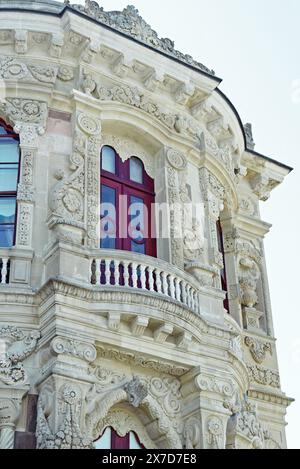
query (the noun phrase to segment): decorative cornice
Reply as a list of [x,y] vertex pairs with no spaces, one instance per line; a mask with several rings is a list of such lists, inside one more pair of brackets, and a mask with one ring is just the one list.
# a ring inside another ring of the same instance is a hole
[[254,390],[247,390],[247,395],[251,398],[257,399],[263,401],[284,406],[287,407],[291,405],[294,401],[295,400],[284,395],[273,394],[271,393]]
[[159,38],[157,34],[145,20],[140,16],[138,11],[134,6],[130,5],[121,11],[115,11],[105,12],[102,6],[101,8],[96,1],[86,0],[84,5],[70,5],[71,8],[80,12],[95,20],[132,38],[135,40],[152,48],[160,51],[182,62],[198,69],[203,72],[212,76],[215,76],[215,72],[192,58],[191,56],[178,51],[175,49],[175,45],[173,41],[167,38]]
[[97,347],[98,358],[102,358],[119,361],[128,365],[132,364],[144,368],[152,369],[161,373],[168,374],[174,376],[179,377],[185,374],[189,369],[189,368],[182,366],[172,364],[162,360],[157,360],[157,358],[152,358],[145,355],[130,352],[120,349],[105,347],[99,346],[101,347]]

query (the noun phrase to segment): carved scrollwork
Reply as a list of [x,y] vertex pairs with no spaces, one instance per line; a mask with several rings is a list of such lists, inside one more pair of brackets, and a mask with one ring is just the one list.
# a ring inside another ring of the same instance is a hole
[[23,363],[21,363],[35,351],[40,335],[39,331],[32,331],[27,334],[24,333],[19,329],[12,326],[3,326],[0,330],[0,338],[3,342],[5,344],[4,357],[0,359],[0,382],[9,385],[18,385],[26,383],[27,378]]
[[138,156],[142,161],[144,165],[146,171],[149,176],[153,178],[155,177],[155,170],[154,163],[153,159],[149,153],[145,152],[142,146],[130,139],[123,137],[119,137],[115,135],[107,134],[102,134],[102,141],[103,145],[108,145],[113,147],[119,155],[123,162],[133,156]]
[[253,358],[258,364],[262,364],[266,357],[267,352],[269,352],[272,356],[272,348],[271,343],[267,342],[262,342],[252,337],[247,336],[246,338],[245,336],[245,344],[249,347],[251,354]]
[[[35,124],[44,129],[47,115],[47,103],[40,101],[27,99],[15,98],[6,98],[5,102],[0,104],[0,111],[2,111],[13,124],[23,123],[30,124]],[[16,130],[18,131],[18,127]]]
[[138,10],[133,6],[128,6],[122,11],[117,11],[105,12],[102,7],[100,7],[96,1],[86,0],[85,6],[79,5],[73,5],[72,7],[77,9],[89,16],[105,24],[130,36],[139,41],[164,52],[211,75],[214,75],[214,72],[195,60],[190,56],[177,51],[174,46],[174,42],[167,38],[159,38],[156,32],[145,21],[139,14]]
[[93,362],[96,358],[97,354],[96,350],[94,346],[90,344],[83,343],[79,341],[71,339],[60,337],[55,337],[51,343],[52,350],[57,354],[68,354],[73,356],[84,360],[88,362]]
[[269,386],[275,388],[280,388],[280,379],[278,371],[272,370],[254,365],[256,366],[247,366],[249,377],[251,381],[252,382],[265,386]]

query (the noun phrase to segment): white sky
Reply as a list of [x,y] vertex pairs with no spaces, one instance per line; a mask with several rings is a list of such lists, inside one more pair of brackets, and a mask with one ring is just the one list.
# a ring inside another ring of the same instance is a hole
[[[287,433],[289,448],[300,448],[299,426],[300,406],[300,379],[299,375],[300,361],[300,321],[298,293],[300,289],[300,257],[298,247],[300,229],[298,201],[300,204],[300,181],[298,171],[298,160],[300,128],[300,62],[299,58],[300,40],[300,0],[208,0],[186,0],[182,2],[171,0],[103,0],[98,2],[106,10],[121,10],[130,3],[139,9],[141,15],[158,33],[160,37],[168,37],[175,41],[176,48],[183,52],[188,53],[208,67],[214,69],[217,75],[225,80],[220,87],[234,104],[244,123],[252,122],[257,151],[281,161],[295,168],[282,185],[274,191],[269,201],[262,204],[262,215],[265,221],[272,223],[273,227],[265,242],[275,327],[283,392],[297,400],[289,409]],[[72,0],[73,3],[85,3],[79,0]]]

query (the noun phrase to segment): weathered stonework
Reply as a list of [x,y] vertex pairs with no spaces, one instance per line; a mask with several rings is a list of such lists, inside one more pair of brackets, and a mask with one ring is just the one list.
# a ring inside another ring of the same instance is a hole
[[[13,10],[10,2],[0,0],[0,117],[18,133],[20,144],[20,175],[17,192],[17,225],[15,247],[0,249],[0,449],[27,446],[43,449],[90,449],[109,426],[121,437],[133,430],[146,448],[195,449],[256,448],[285,448],[285,412],[291,400],[281,391],[263,245],[263,239],[271,227],[260,219],[259,202],[267,199],[292,169],[255,152],[251,124],[242,126],[230,102],[215,90],[221,81],[202,64],[176,50],[172,40],[159,38],[134,7],[128,7],[121,12],[105,12],[97,3],[88,0],[81,6],[47,0],[15,0]],[[140,158],[147,174],[155,181],[155,201],[176,206],[163,218],[171,236],[157,239],[157,259],[131,252],[100,249],[100,154],[103,144],[114,147],[124,163],[132,156]],[[23,9],[33,8],[35,13],[26,12],[26,29],[15,28]],[[228,313],[224,307],[224,272],[226,272]],[[201,211],[191,214],[187,207],[191,203],[201,205]],[[47,21],[36,21],[40,10]],[[220,221],[222,240],[217,226]],[[109,282],[114,271],[115,281]]]

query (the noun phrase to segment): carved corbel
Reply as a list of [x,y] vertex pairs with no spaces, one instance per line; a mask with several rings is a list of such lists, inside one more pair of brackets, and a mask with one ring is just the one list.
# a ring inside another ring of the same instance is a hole
[[111,66],[111,71],[119,77],[122,78],[126,77],[126,76],[132,67],[132,62],[126,60],[123,54],[120,54],[114,61]]
[[64,44],[64,35],[62,34],[57,33],[52,35],[49,51],[51,57],[56,58],[60,58],[62,53],[62,49]]
[[268,174],[264,173],[260,174],[256,176],[251,180],[251,184],[253,191],[258,197],[260,200],[265,201],[269,199],[271,190],[269,186],[270,180]]
[[174,98],[176,103],[183,105],[186,105],[188,101],[193,95],[195,91],[195,87],[190,84],[182,83],[176,89],[174,93]]
[[17,29],[15,32],[15,50],[17,54],[24,54],[27,52],[28,48],[28,31],[26,30]]
[[90,39],[89,43],[83,51],[81,57],[82,61],[89,64],[92,63],[93,60],[99,52],[100,50],[100,41],[94,38],[92,39]]
[[159,85],[163,83],[164,79],[164,75],[160,76],[157,73],[154,69],[147,73],[146,75],[143,82],[146,89],[154,93],[159,86]]

